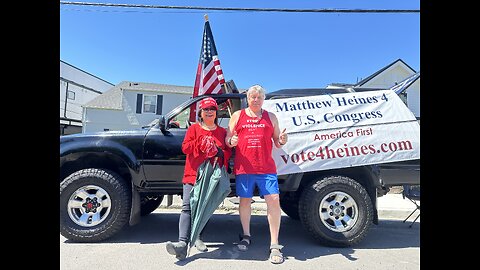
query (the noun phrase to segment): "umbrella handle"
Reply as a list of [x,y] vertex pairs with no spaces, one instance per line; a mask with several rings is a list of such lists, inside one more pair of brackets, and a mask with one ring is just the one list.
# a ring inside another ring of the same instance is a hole
[[[223,164],[219,164],[218,161],[218,159],[219,159],[216,155],[213,160],[213,166],[215,167],[217,164],[220,168],[222,165]],[[208,159],[211,160],[211,159],[212,158]]]

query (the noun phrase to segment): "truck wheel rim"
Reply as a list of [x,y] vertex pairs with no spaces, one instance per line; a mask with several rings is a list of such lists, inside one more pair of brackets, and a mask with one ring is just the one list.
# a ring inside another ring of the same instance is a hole
[[354,227],[358,219],[358,208],[357,204],[353,198],[347,194],[343,192],[331,192],[322,199],[320,204],[319,211],[319,215],[323,224],[329,229],[336,232],[344,232],[349,230]]
[[102,223],[107,217],[111,209],[111,196],[103,189],[94,185],[89,185],[78,188],[70,197],[68,203],[68,214],[72,221],[78,225],[85,227],[91,227]]

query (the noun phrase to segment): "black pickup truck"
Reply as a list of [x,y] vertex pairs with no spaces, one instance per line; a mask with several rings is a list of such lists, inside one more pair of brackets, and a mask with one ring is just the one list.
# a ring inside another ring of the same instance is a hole
[[[171,203],[172,195],[181,195],[183,189],[181,182],[186,155],[181,152],[181,145],[187,129],[190,124],[187,119],[191,105],[207,96],[199,96],[190,99],[141,129],[120,131],[110,131],[87,134],[73,134],[60,137],[60,232],[65,238],[78,242],[98,242],[113,236],[125,226],[137,224],[143,216],[150,214],[160,205],[165,196]],[[389,191],[389,187],[405,184],[420,184],[419,170],[420,164],[418,159],[408,161],[307,172],[279,176],[279,182],[282,210],[291,218],[300,220],[304,228],[322,245],[336,247],[347,247],[359,243],[367,234],[372,224],[378,224],[376,197],[382,196]],[[219,117],[219,124],[224,127],[228,126],[229,114],[224,108],[228,99],[234,111],[246,107],[246,95],[242,93],[232,93],[211,96],[220,104]],[[285,89],[267,94],[267,99],[341,93],[349,91],[344,89]],[[235,195],[235,175],[231,175],[232,196]]]

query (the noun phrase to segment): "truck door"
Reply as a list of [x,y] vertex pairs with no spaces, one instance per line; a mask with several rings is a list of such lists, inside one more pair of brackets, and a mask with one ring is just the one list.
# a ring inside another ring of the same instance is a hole
[[171,188],[176,189],[181,188],[181,184],[185,163],[186,155],[181,151],[181,147],[187,128],[170,128],[164,135],[159,128],[152,128],[148,133],[145,139],[143,159],[143,165],[146,178],[146,184],[151,188],[160,188],[163,190]]

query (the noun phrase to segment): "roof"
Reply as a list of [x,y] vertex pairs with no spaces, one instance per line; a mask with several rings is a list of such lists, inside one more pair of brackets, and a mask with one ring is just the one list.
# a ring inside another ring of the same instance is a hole
[[392,90],[398,95],[405,91],[416,81],[420,78],[420,71],[419,71],[414,74],[408,77],[400,82],[395,84],[389,88],[384,89],[376,88],[366,88],[354,87],[355,92],[373,91],[378,90],[385,90],[387,89]]
[[186,94],[193,95],[193,86],[183,86],[163,84],[149,83],[142,82],[138,82],[122,81],[118,86],[125,90],[136,91],[147,91],[165,93]]
[[386,66],[362,80],[355,84],[355,87],[359,87],[363,85],[372,79],[395,64],[399,62],[404,64],[407,67],[412,70],[412,72],[416,73],[416,71],[408,65],[402,60],[400,59],[398,59]]
[[399,94],[406,91],[412,84],[420,78],[420,71],[418,71],[418,72],[410,76],[398,83],[397,83],[388,89],[395,91],[394,92],[398,94]]
[[183,86],[163,84],[149,83],[137,82],[123,81],[112,88],[83,105],[83,107],[90,108],[110,109],[119,110],[123,110],[122,103],[122,99],[123,91],[146,91],[151,92],[162,93],[185,94],[192,95],[193,91],[193,87],[187,86]]
[[115,85],[114,84],[103,79],[86,71],[83,70],[73,65],[66,62],[67,61],[60,60],[60,62],[73,68],[95,78],[104,82],[111,85]]
[[103,94],[99,95],[90,101],[84,104],[83,107],[88,108],[114,109],[120,110],[123,108],[122,105],[122,91],[121,89],[118,85],[104,92]]
[[327,88],[331,88],[336,87],[343,88],[354,87],[355,85],[356,84],[344,83],[332,83],[328,85]]

